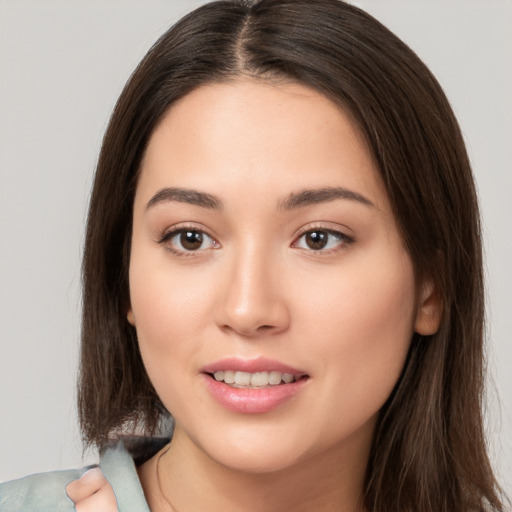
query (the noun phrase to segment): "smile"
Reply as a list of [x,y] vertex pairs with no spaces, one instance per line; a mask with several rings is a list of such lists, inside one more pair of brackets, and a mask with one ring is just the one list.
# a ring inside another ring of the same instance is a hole
[[310,375],[303,371],[280,362],[262,357],[249,360],[239,358],[227,358],[208,365],[201,370],[203,381],[210,395],[219,405],[236,413],[243,414],[256,414],[267,413],[280,407],[291,400],[305,388],[309,387]]
[[249,389],[256,388],[265,388],[282,385],[283,384],[289,384],[299,379],[301,377],[289,373],[285,373],[277,371],[265,371],[252,373],[243,371],[224,370],[220,370],[213,373],[213,377],[216,381],[225,383],[235,388],[245,388]]

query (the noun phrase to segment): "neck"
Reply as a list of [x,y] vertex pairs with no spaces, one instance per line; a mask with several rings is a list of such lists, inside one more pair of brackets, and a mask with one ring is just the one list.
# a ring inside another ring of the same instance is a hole
[[347,449],[336,447],[319,456],[309,458],[284,469],[267,473],[244,472],[219,464],[204,453],[178,428],[174,434],[173,441],[138,470],[150,508],[154,512],[201,512],[205,510],[229,512],[245,512],[289,510],[300,512],[319,510],[326,512],[363,512],[362,500],[364,477],[368,458],[368,443],[364,443],[365,453],[362,457],[361,447],[354,449],[354,443]]

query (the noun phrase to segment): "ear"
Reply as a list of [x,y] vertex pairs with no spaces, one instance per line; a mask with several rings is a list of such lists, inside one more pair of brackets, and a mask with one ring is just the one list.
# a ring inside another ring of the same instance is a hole
[[428,280],[421,285],[420,292],[418,299],[418,305],[414,327],[415,332],[421,335],[431,335],[436,333],[439,327],[443,310],[441,297],[437,288],[432,281]]
[[131,306],[128,310],[127,315],[127,319],[129,323],[133,326],[135,326],[135,318],[132,311]]

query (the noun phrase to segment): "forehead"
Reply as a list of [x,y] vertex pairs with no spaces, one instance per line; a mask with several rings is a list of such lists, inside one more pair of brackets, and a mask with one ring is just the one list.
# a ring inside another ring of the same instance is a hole
[[151,136],[142,164],[138,191],[148,188],[147,195],[158,188],[176,184],[197,188],[207,187],[220,196],[229,190],[228,185],[238,187],[238,191],[287,194],[291,186],[301,188],[342,186],[373,195],[374,203],[385,202],[385,193],[371,155],[365,141],[352,117],[333,102],[312,88],[293,83],[277,84],[251,80],[240,80],[235,82],[209,84],[196,89],[174,104],[163,117]]

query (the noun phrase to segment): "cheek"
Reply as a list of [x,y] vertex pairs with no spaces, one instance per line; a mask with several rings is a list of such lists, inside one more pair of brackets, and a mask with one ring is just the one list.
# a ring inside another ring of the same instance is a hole
[[414,275],[410,262],[392,258],[388,266],[385,259],[380,261],[380,265],[358,265],[323,287],[323,293],[319,288],[309,294],[308,307],[301,312],[307,319],[302,328],[308,332],[307,338],[315,341],[316,347],[311,354],[311,358],[322,371],[322,385],[327,392],[318,395],[332,398],[332,402],[320,405],[325,410],[332,411],[332,421],[340,421],[336,411],[352,411],[351,421],[362,423],[378,412],[392,391],[401,373],[412,337],[415,313],[415,298]]
[[154,251],[145,254],[143,250],[133,252],[130,267],[130,300],[140,349],[143,361],[151,381],[164,402],[168,407],[166,393],[181,386],[169,386],[169,382],[179,379],[186,367],[184,361],[193,363],[199,349],[200,334],[204,328],[205,311],[209,306],[210,290],[203,284],[209,282],[199,275],[196,280],[190,281],[190,275],[169,268],[168,256],[164,253],[160,255]]
[[157,281],[151,278],[139,280],[135,271],[133,274],[132,303],[135,319],[138,342],[143,363],[149,378],[160,399],[168,411],[175,415],[176,411],[187,410],[192,399],[183,385],[189,375],[185,373],[186,363],[192,362],[198,350],[197,341],[200,337],[196,335],[197,325],[193,320],[196,310],[196,304],[185,296],[178,301],[176,291],[176,283],[169,282],[165,287],[161,280]]
[[416,306],[414,273],[410,261],[403,255],[388,255],[384,253],[356,259],[337,271],[329,271],[321,276],[317,274],[309,279],[304,275],[293,295],[298,296],[301,288],[302,304],[297,316],[307,318],[306,324],[320,328],[327,335],[322,338],[331,340],[335,337],[334,347],[341,347],[350,342],[362,348],[368,344],[377,346],[398,343],[405,337],[409,339],[413,329]]

